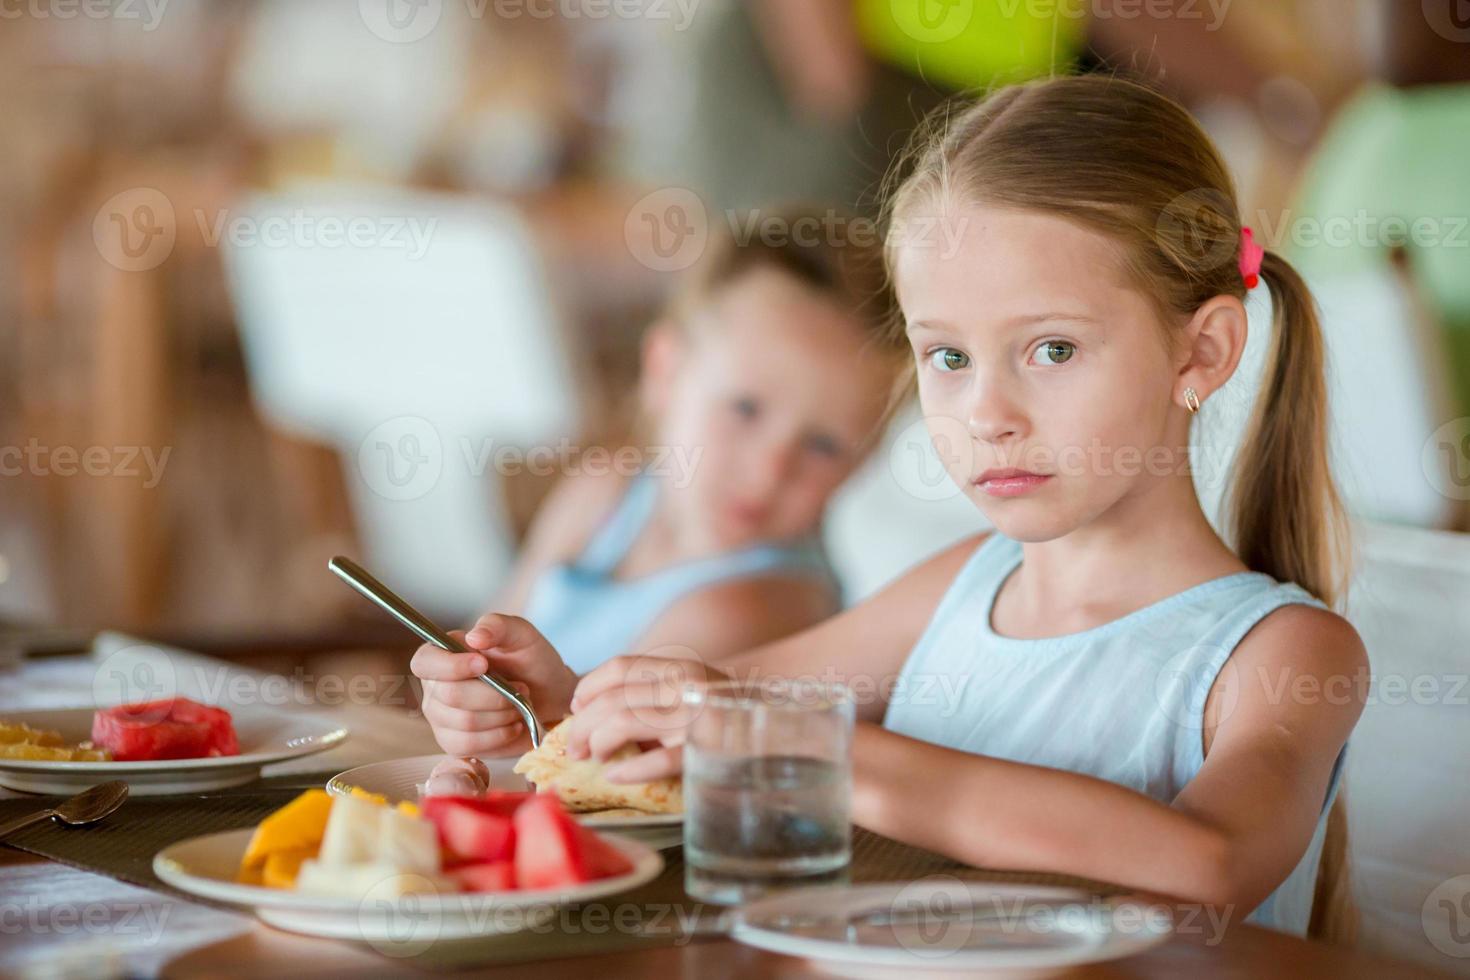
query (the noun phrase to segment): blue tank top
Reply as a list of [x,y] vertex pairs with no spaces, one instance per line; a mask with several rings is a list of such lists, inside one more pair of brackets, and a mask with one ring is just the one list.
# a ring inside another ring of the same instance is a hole
[[574,562],[550,567],[533,585],[524,616],[543,633],[573,670],[582,675],[617,655],[631,652],[633,643],[676,601],[699,590],[738,579],[778,575],[818,576],[836,592],[835,580],[821,549],[814,542],[788,546],[766,544],[686,562],[632,580],[616,580],[613,575],[653,514],[658,500],[658,481],[647,475],[635,477],[617,508]]
[[[1292,603],[1326,607],[1302,588],[1257,572],[1243,572],[1208,581],[1100,626],[1078,633],[1039,639],[1010,638],[993,632],[990,615],[1002,584],[1023,561],[1021,544],[996,533],[982,543],[955,579],[901,671],[883,723],[887,729],[932,743],[1010,761],[1084,773],[1117,783],[1165,803],[1172,801],[1203,765],[1202,727],[1204,703],[1222,666],[1242,637],[1269,612]],[[1312,842],[1292,873],[1246,920],[1302,936],[1308,923],[1328,811],[1340,779],[1344,755],[1338,757]]]

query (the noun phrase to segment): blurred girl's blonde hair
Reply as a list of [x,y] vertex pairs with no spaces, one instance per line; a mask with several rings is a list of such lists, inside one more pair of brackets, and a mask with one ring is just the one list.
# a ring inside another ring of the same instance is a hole
[[[857,344],[882,356],[891,367],[897,389],[908,355],[908,344],[888,328],[893,309],[877,223],[839,209],[804,203],[790,203],[734,215],[711,229],[709,243],[702,255],[681,277],[659,319],[687,335],[698,334],[711,319],[701,315],[756,272],[775,271],[848,314],[858,330]],[[657,425],[630,399],[605,432],[606,441],[634,444],[651,440]],[[886,391],[890,413],[896,401],[895,391]],[[881,426],[871,436],[875,440],[882,436]]]
[[[1058,78],[1005,88],[959,112],[943,109],[921,130],[894,174],[908,173],[888,194],[887,209],[891,230],[923,207],[943,214],[950,203],[987,205],[1056,215],[1103,235],[1115,243],[1128,276],[1155,305],[1167,327],[1183,324],[1207,300],[1223,294],[1245,299],[1246,287],[1239,270],[1242,228],[1233,180],[1213,144],[1185,109],[1153,90],[1120,78],[1096,75]],[[1228,493],[1230,543],[1248,568],[1300,585],[1332,606],[1343,597],[1348,565],[1348,541],[1343,510],[1330,473],[1323,341],[1312,299],[1301,277],[1283,257],[1267,251],[1259,275],[1269,289],[1274,310],[1274,342]],[[1352,918],[1346,878],[1346,827],[1339,801],[1330,817],[1312,923],[1316,934],[1348,939]],[[890,233],[889,271],[902,236]],[[1164,339],[1171,346],[1180,341],[1172,331]]]
[[751,212],[742,223],[750,226],[747,234],[737,235],[735,228],[723,226],[713,231],[708,249],[683,278],[668,307],[667,316],[687,328],[698,322],[697,313],[728,288],[758,269],[777,271],[848,312],[861,327],[868,343],[890,354],[907,354],[907,343],[899,343],[887,328],[891,305],[877,227],[864,219],[838,210],[807,204],[789,204]]

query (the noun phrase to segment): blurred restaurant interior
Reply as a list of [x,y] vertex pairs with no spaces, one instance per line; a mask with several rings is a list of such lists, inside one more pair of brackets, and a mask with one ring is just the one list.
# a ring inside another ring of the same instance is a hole
[[[778,202],[803,201],[876,217],[883,178],[919,117],[951,95],[1060,71],[1115,72],[1148,80],[1186,104],[1229,158],[1248,224],[1305,272],[1321,302],[1329,352],[1335,465],[1363,542],[1355,619],[1379,670],[1442,676],[1470,670],[1470,23],[1459,0],[966,1],[967,27],[942,37],[898,0],[0,0],[0,575],[0,661],[84,648],[94,630],[118,630],[275,671],[402,673],[413,641],[325,572],[331,555],[356,555],[445,623],[469,623],[499,589],[541,501],[588,447],[614,445],[628,433],[644,326],[656,319],[686,264],[666,241]],[[1374,795],[1353,799],[1364,942],[1448,968],[1418,929],[1419,882],[1466,870],[1466,708],[1440,703],[1413,716],[1364,715],[1360,765],[1379,775]],[[917,491],[928,468],[911,404],[835,505],[823,532],[849,601],[982,525],[962,497]],[[1423,816],[1388,820],[1394,798],[1422,800]],[[1208,431],[1230,438],[1232,402],[1225,398]],[[1076,11],[1074,16],[1016,16],[1017,5]],[[1050,31],[1049,58],[1015,36]]]

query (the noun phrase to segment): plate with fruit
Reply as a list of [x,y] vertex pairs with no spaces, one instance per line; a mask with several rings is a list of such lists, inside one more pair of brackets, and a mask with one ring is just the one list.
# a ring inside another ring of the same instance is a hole
[[103,780],[125,779],[134,795],[198,792],[248,783],[259,778],[262,766],[334,748],[347,738],[348,730],[309,713],[285,712],[263,706],[243,706],[232,711],[180,697],[97,709],[75,708],[8,713],[0,717],[0,785],[25,792],[71,795]]
[[553,795],[526,793],[490,793],[478,799],[438,797],[420,806],[411,803],[387,804],[362,793],[340,796],[310,789],[251,828],[201,836],[170,846],[154,856],[153,870],[164,883],[199,897],[250,908],[267,924],[298,933],[364,941],[405,955],[438,941],[516,932],[546,922],[560,906],[624,892],[654,879],[664,867],[658,852],[634,840],[604,836],[576,822]]

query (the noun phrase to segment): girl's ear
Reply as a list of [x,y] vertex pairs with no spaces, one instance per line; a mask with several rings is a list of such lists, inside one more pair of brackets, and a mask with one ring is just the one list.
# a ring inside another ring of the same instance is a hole
[[1186,327],[1185,359],[1180,368],[1172,399],[1177,405],[1186,406],[1185,390],[1193,387],[1201,403],[1220,389],[1234,373],[1244,352],[1247,339],[1248,321],[1244,304],[1234,296],[1222,295],[1210,299],[1198,309]]
[[648,328],[643,338],[641,352],[640,399],[643,414],[654,419],[662,417],[687,352],[688,343],[684,332],[670,318],[661,318]]

